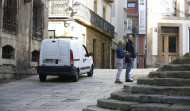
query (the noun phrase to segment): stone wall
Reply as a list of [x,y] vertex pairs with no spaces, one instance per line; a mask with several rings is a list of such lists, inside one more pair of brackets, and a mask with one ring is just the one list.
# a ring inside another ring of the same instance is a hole
[[[87,28],[87,34],[86,45],[89,52],[93,52],[93,40],[94,38],[96,42],[95,47],[95,55],[94,53],[95,58],[94,62],[95,68],[108,68],[106,69],[110,68],[110,52],[111,42],[112,42],[111,38],[108,37],[103,34],[89,28]],[[102,67],[102,54],[101,56],[102,52],[102,43],[104,43],[104,67]]]
[[[46,39],[48,37],[47,33],[48,29],[48,10],[45,4],[48,0],[43,0],[44,4],[44,27],[43,32],[44,34],[41,40],[34,39],[34,38],[32,34],[33,30],[33,1],[28,3],[24,4],[24,0],[18,0],[18,32],[17,34],[13,34],[8,32],[3,31],[2,26],[3,28],[3,6],[4,0],[1,0],[0,3],[0,82],[6,80],[4,79],[18,78],[24,75],[37,74],[36,70],[37,62],[31,62],[32,57],[32,53],[35,49],[39,51],[42,39]],[[2,47],[6,46],[7,45],[11,46],[14,49],[13,54],[13,58],[9,59],[3,59],[2,56]]]

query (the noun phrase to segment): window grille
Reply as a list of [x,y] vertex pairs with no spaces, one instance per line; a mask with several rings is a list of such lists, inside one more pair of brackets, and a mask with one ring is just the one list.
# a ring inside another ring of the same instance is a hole
[[18,22],[17,18],[18,14],[17,9],[17,0],[4,0],[4,4],[3,11],[4,12],[3,15],[3,31],[6,32],[14,34],[17,34],[18,30]]
[[8,46],[4,46],[2,49],[2,58],[7,59],[13,59],[13,57],[14,49],[10,46],[6,45]]
[[34,0],[33,13],[33,37],[40,39],[44,38],[43,37],[44,23],[44,5],[42,1],[40,0]]
[[39,51],[33,51],[32,54],[32,60],[30,61],[34,62],[37,62],[38,60]]

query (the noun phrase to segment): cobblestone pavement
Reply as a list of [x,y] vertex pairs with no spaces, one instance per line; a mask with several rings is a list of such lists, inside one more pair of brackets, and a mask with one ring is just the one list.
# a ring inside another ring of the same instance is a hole
[[[114,84],[115,76],[117,71],[116,69],[112,70],[106,69],[95,69],[94,72],[94,76],[92,77],[87,77],[86,74],[81,76],[78,82],[71,82],[67,80],[61,80],[57,77],[48,76],[47,81],[45,82],[39,82],[38,76],[34,76],[21,80],[16,81],[1,85],[0,88],[0,111],[80,111],[85,108],[89,105],[96,105],[97,99],[100,98],[105,97],[109,97],[111,92],[121,89],[124,85],[120,85]],[[131,71],[131,78],[135,79],[139,77],[146,77],[149,72],[151,71],[155,71],[157,69],[135,69]],[[122,70],[121,80],[124,81],[125,70]],[[137,82],[132,82],[134,83],[123,83],[126,84],[134,84]]]

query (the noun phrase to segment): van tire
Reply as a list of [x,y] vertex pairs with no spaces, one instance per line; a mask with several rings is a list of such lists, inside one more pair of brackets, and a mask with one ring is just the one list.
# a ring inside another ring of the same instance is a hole
[[76,74],[77,75],[73,76],[73,82],[77,82],[79,78],[79,74],[77,70],[76,73]]
[[45,75],[39,74],[39,78],[41,82],[47,81],[46,80],[47,75]]
[[87,73],[88,77],[92,77],[93,75],[93,65],[90,70],[91,71]]

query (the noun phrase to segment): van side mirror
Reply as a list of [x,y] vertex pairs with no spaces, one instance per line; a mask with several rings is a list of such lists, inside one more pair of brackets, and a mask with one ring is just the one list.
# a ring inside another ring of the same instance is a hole
[[93,56],[93,52],[92,54],[90,51],[89,56]]

